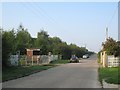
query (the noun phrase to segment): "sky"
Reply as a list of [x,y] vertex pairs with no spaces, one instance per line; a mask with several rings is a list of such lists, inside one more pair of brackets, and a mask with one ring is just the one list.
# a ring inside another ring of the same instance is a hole
[[43,29],[48,32],[48,34],[52,37],[56,36],[61,38],[63,40],[61,41],[65,41],[69,44],[72,43],[77,45],[81,47],[86,46],[89,50],[97,52],[100,51],[102,42],[104,42],[106,37],[106,27],[108,27],[108,36],[111,37],[116,40],[118,39],[118,11],[117,5],[119,4],[116,2],[5,2],[3,3],[2,4],[2,27],[6,30],[10,30],[13,28],[17,29],[20,24],[21,24],[26,28],[27,28],[32,37],[37,37],[37,32],[38,32],[42,29]]

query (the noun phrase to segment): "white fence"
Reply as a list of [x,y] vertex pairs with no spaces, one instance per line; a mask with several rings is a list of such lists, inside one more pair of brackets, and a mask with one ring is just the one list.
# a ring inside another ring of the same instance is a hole
[[10,61],[10,65],[14,66],[18,66],[18,55],[11,55],[9,61]]
[[[31,65],[32,61],[32,59],[28,59],[30,60],[26,59],[27,56],[23,55],[25,56],[21,55],[22,56],[15,55],[11,55],[9,61],[10,61],[10,65],[14,66],[18,66],[19,64],[19,60],[21,63],[21,61],[25,63],[23,64],[28,64],[25,62],[29,61]],[[40,55],[40,59],[38,63],[39,64],[49,64],[51,61],[58,60],[58,55],[49,55],[51,56],[47,55]],[[33,63],[34,63],[34,62],[33,61]]]
[[107,61],[108,67],[116,67],[120,66],[120,58],[116,57],[115,58],[112,54],[111,56],[108,56]]
[[51,61],[58,60],[58,55],[50,55],[52,56],[46,55],[41,55],[40,58],[40,63],[43,64],[47,64],[51,62]]
[[51,57],[50,61],[58,60],[58,55],[51,55]]
[[120,66],[120,57],[116,57],[113,55],[108,55],[107,56],[106,51],[102,52],[101,53],[101,62],[99,63],[101,63],[103,67],[116,67]]

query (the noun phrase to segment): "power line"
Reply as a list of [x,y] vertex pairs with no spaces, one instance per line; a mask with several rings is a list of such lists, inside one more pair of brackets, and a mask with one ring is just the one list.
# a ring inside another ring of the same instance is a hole
[[[34,4],[30,2],[27,2],[30,4],[27,4],[23,3],[22,5],[28,10],[29,10],[35,15],[39,17],[41,17],[45,19],[51,23],[51,22],[55,24],[58,24],[58,22],[57,22],[50,16],[46,13],[46,11],[39,7],[39,9],[37,4]],[[43,21],[44,23],[46,22],[44,21]]]
[[27,4],[24,3],[20,4],[24,6],[23,7],[30,11],[30,13],[31,11],[33,15],[37,15],[39,17],[38,13],[32,8],[27,5]]
[[[29,4],[24,3],[20,4],[24,6],[23,7],[30,11],[32,14],[38,17],[42,17],[42,18],[46,19],[43,14],[39,12],[38,14],[38,12],[30,3],[32,2],[28,2]],[[45,23],[45,21],[43,20],[41,21]],[[47,21],[48,21],[48,20],[47,19]]]
[[36,16],[41,17],[47,20],[48,21],[54,23],[52,22],[56,23],[55,20],[46,13],[45,10],[44,10],[41,8],[39,7],[38,9],[38,5],[30,2],[27,2],[30,4],[24,4],[26,3],[23,4],[25,8],[29,9],[33,14],[34,12],[34,15],[38,15]]
[[109,28],[111,24],[114,17],[118,10],[118,6],[116,6],[116,7],[110,20],[108,24],[108,26]]
[[[51,22],[55,25],[53,26],[59,26],[59,28],[63,29],[61,30],[66,30],[61,24],[61,23],[56,21],[54,18],[49,15],[48,14],[45,10],[38,6],[39,5],[31,2],[27,2],[27,4],[23,2],[22,4],[23,6],[24,7],[31,12],[32,12],[33,15],[40,17],[42,17],[42,20],[43,18],[47,20],[48,23],[48,20],[50,24]],[[43,21],[46,27],[47,27],[47,25],[46,21],[43,20]]]
[[115,17],[116,14],[118,10],[118,4],[115,8],[115,9],[111,17],[109,23],[108,21],[108,26],[106,28],[106,39],[108,39],[108,32],[109,32],[108,28],[110,27],[114,17]]
[[[38,4],[31,3],[29,6],[30,6],[39,14],[40,12],[43,16],[44,17],[48,18],[46,19],[53,23],[57,25],[61,26],[62,29],[65,30],[60,24],[60,23],[55,20],[54,18],[49,15],[48,14],[46,11],[39,6],[38,5]],[[38,7],[39,7],[39,8],[38,9]]]
[[[43,14],[51,20],[51,21],[56,23],[54,19],[49,15],[48,14],[44,9],[39,6],[37,5],[39,4],[37,4],[33,6],[36,6],[36,8],[39,12],[41,10],[42,13],[45,13]],[[33,2],[32,4],[34,4]],[[38,8],[39,7],[39,10]]]

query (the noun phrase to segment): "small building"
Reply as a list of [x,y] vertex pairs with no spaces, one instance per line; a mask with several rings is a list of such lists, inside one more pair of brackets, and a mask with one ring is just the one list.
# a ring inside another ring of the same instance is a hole
[[28,63],[33,65],[34,63],[38,65],[40,61],[40,49],[26,49],[26,55],[27,53],[26,60],[26,64],[28,64]]
[[118,57],[113,56],[115,55],[108,55],[107,56],[106,51],[102,51],[104,52],[101,52],[101,63],[103,67],[116,67],[120,66],[120,58]]

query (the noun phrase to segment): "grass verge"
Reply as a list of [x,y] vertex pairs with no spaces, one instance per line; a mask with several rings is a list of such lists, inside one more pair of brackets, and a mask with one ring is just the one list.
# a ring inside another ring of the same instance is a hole
[[50,68],[54,67],[57,65],[49,64],[48,65],[44,65],[34,66],[29,66],[23,67],[17,66],[19,67],[14,67],[4,68],[2,72],[2,82],[4,82],[9,80],[16,79],[22,77],[27,76],[34,73],[49,69]]
[[70,62],[70,60],[54,60],[56,61],[52,61],[49,63],[54,64],[65,64]]
[[99,68],[98,73],[99,71],[99,80],[101,83],[102,85],[102,81],[105,80],[105,82],[112,84],[120,84],[120,77],[119,79],[120,75],[120,67],[115,67],[117,68],[110,67],[112,68]]

